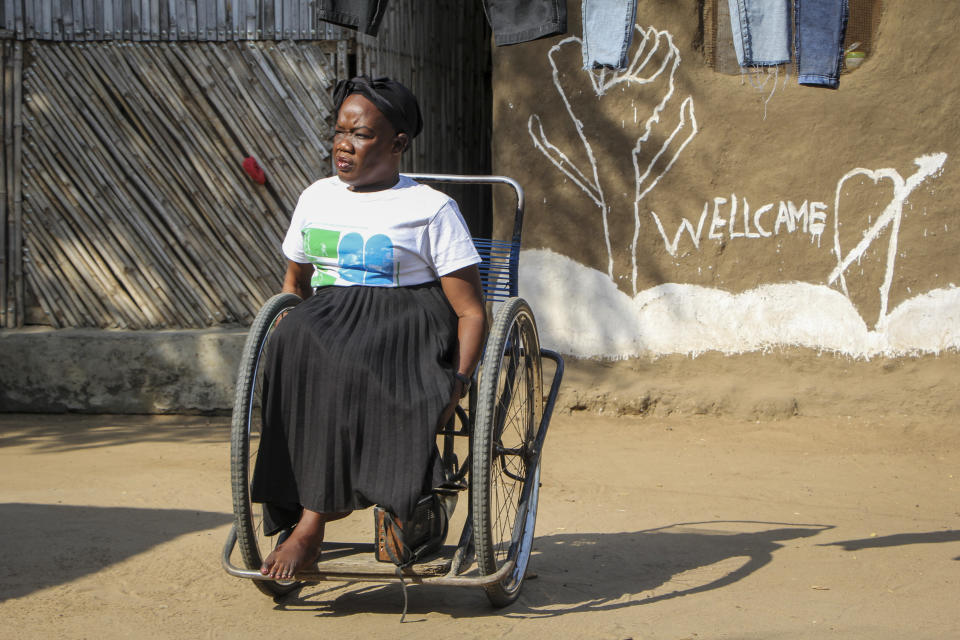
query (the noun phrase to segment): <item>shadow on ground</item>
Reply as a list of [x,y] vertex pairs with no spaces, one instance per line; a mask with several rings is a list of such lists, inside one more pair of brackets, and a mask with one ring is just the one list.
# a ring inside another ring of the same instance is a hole
[[38,590],[66,583],[101,570],[184,534],[222,526],[233,519],[228,514],[200,511],[6,503],[0,505],[0,547],[3,551],[3,560],[0,564],[0,601],[25,596]]
[[[518,617],[546,617],[575,612],[608,610],[641,605],[725,587],[746,577],[773,561],[774,552],[783,547],[783,542],[814,536],[833,527],[826,525],[716,521],[703,523],[682,523],[656,529],[619,533],[554,534],[536,538],[531,566],[537,577],[526,581],[518,601],[504,610],[491,609],[481,588],[468,589],[414,586],[408,588],[409,600],[408,621],[416,622],[417,616],[438,610],[459,618],[487,615]],[[319,616],[340,616],[363,612],[401,613],[402,595],[398,584],[353,586],[345,590],[322,587],[320,591],[289,596],[277,606],[282,609],[315,610]]]
[[229,417],[173,415],[123,415],[37,414],[0,414],[0,447],[25,446],[41,452],[63,452],[133,443],[156,442],[227,442],[230,437],[230,421]]
[[917,533],[899,534],[861,539],[849,540],[828,543],[818,546],[839,546],[848,551],[854,551],[871,548],[880,548],[918,544],[953,542],[960,541],[960,530],[944,530],[940,531]]

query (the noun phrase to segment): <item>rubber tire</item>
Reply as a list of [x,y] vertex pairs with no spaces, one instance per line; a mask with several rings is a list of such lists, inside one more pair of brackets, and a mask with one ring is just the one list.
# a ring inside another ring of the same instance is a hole
[[[540,465],[531,471],[527,469],[530,449],[540,422],[543,406],[541,356],[535,320],[529,305],[521,298],[509,298],[497,312],[481,364],[477,394],[477,408],[471,443],[470,496],[478,567],[482,575],[494,574],[506,561],[510,549],[519,544],[517,562],[512,573],[499,582],[485,586],[488,598],[495,607],[507,606],[518,597],[526,571],[532,545],[539,494]],[[526,505],[520,500],[524,484],[532,483]],[[502,454],[503,446],[516,453]],[[509,467],[515,477],[503,473]]]
[[[283,293],[271,297],[259,311],[249,331],[242,355],[238,372],[231,426],[231,478],[235,523],[241,556],[248,570],[259,570],[265,554],[269,552],[272,541],[263,535],[259,507],[252,504],[250,498],[250,482],[257,451],[260,429],[260,391],[262,387],[261,359],[264,354],[263,349],[279,318],[300,302],[301,298],[293,294]],[[298,588],[301,583],[254,580],[254,584],[265,594],[275,598],[285,595]]]

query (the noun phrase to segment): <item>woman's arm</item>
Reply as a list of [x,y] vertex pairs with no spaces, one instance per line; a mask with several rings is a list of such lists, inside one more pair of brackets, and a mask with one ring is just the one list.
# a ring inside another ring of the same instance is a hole
[[[440,278],[442,290],[458,318],[458,348],[454,364],[456,371],[468,377],[472,376],[481,356],[486,329],[486,314],[482,299],[480,276],[476,264],[458,270]],[[458,379],[454,385],[454,389],[450,402],[441,417],[440,426],[446,425],[464,393],[463,385]]]
[[284,279],[282,290],[285,293],[293,293],[304,299],[308,298],[313,293],[310,284],[314,269],[313,265],[309,263],[304,264],[291,261],[288,260],[287,270]]

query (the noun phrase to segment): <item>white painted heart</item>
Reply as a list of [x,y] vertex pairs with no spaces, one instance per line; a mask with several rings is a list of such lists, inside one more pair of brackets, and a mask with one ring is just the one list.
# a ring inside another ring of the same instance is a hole
[[[916,172],[905,179],[895,169],[887,168],[874,170],[862,168],[856,168],[848,172],[838,181],[835,193],[834,220],[834,250],[837,261],[837,265],[828,277],[828,285],[839,281],[842,292],[849,297],[849,293],[844,274],[850,264],[859,259],[885,229],[891,227],[890,235],[887,251],[884,279],[880,287],[880,307],[875,330],[882,330],[887,317],[888,299],[895,269],[899,231],[904,205],[911,192],[927,178],[939,174],[947,157],[947,153],[934,153],[915,158],[914,162],[918,168]],[[840,197],[842,188],[846,181],[856,176],[864,176],[870,179],[876,184],[882,179],[889,179],[893,185],[893,197],[875,222],[865,232],[859,243],[844,256],[840,244],[839,230],[840,220]]]

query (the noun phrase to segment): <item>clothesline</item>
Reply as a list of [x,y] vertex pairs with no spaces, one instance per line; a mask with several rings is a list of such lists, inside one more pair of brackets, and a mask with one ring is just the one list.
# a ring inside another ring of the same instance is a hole
[[[791,61],[791,49],[798,60],[798,84],[837,88],[844,55],[843,43],[849,14],[847,3],[829,0],[718,0],[729,4],[733,40],[739,66],[746,68],[777,66]],[[621,70],[626,68],[636,22],[637,0],[581,0],[583,69],[607,68]],[[495,46],[507,46],[567,32],[567,0],[481,0],[494,36]],[[368,35],[376,35],[387,6],[387,0],[318,0],[317,16],[322,20],[358,30]],[[791,47],[791,19],[796,23],[796,33]]]

